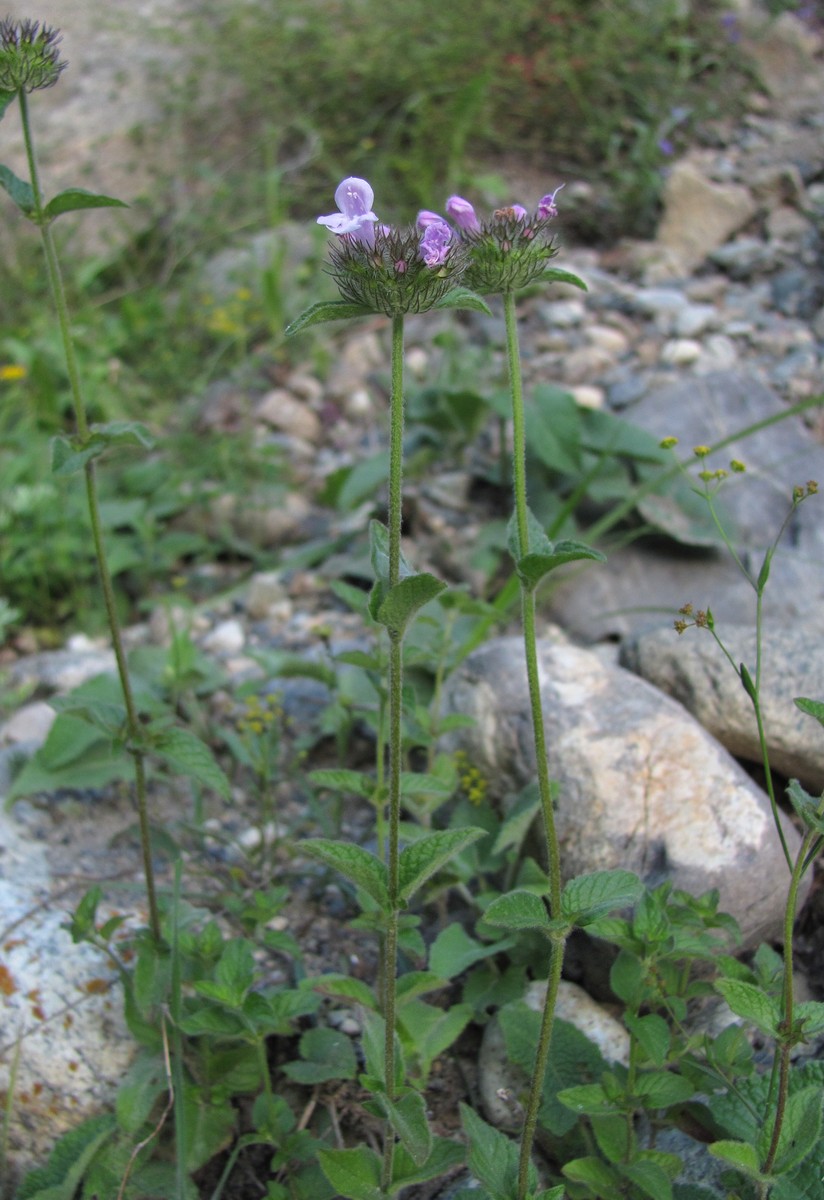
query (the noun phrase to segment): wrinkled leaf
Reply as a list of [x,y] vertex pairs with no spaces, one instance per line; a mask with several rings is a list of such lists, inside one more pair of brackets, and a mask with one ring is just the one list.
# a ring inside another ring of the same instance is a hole
[[27,217],[31,217],[36,210],[34,193],[30,184],[16,176],[8,167],[0,164],[0,185],[7,193],[16,205]]
[[44,208],[44,214],[50,221],[64,213],[86,209],[108,207],[130,207],[124,202],[115,198],[100,194],[95,194],[80,188],[71,188],[63,191],[52,198]]
[[425,835],[403,849],[400,856],[399,869],[399,899],[408,901],[418,888],[448,861],[469,845],[486,835],[486,831],[479,828],[440,831]]
[[366,306],[342,300],[318,302],[308,308],[286,327],[285,334],[291,337],[315,325],[331,321],[349,319],[365,316],[374,315],[373,310]]
[[384,911],[388,911],[390,906],[387,885],[388,876],[385,865],[372,853],[356,845],[341,843],[328,839],[319,838],[301,842],[301,851],[320,860],[338,871],[369,894]]

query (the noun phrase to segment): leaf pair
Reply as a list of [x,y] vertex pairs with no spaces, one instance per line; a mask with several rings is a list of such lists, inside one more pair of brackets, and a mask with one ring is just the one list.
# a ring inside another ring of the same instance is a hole
[[518,575],[527,590],[533,590],[550,572],[567,563],[579,560],[590,560],[605,562],[606,558],[601,552],[593,549],[580,542],[567,539],[552,543],[534,515],[527,507],[527,547],[522,547],[515,514],[510,520],[507,532],[508,547],[515,562]]
[[625,870],[618,869],[596,872],[574,878],[567,883],[562,891],[560,912],[555,918],[551,918],[544,900],[533,892],[518,890],[506,894],[493,901],[484,914],[485,921],[493,926],[515,930],[535,929],[549,936],[565,936],[576,926],[583,928],[611,911],[629,907],[639,899],[643,892],[643,884],[637,876]]
[[[86,209],[108,207],[129,207],[126,203],[117,199],[100,194],[96,194],[80,188],[70,188],[53,197],[42,209],[42,224],[48,224],[62,214]],[[31,220],[37,220],[37,205],[32,185],[21,179],[7,167],[0,163],[0,185],[23,214]]]

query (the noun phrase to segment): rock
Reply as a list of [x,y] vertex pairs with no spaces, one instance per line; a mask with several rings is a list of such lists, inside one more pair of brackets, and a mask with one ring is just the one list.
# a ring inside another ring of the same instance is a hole
[[113,651],[96,645],[85,639],[82,643],[72,638],[75,647],[57,651],[46,651],[18,660],[8,670],[14,685],[21,687],[38,687],[49,691],[61,693],[67,692],[99,674],[116,670]]
[[[666,496],[647,496],[639,508],[647,520],[685,543],[640,542],[609,554],[607,563],[590,566],[556,584],[547,606],[554,620],[575,637],[585,641],[624,636],[671,624],[683,603],[711,609],[721,625],[741,625],[755,615],[754,591],[717,539],[699,504],[689,518]],[[789,509],[793,487],[810,479],[824,481],[824,451],[798,417],[777,423],[730,444],[706,460],[707,469],[726,468],[733,457],[747,464],[746,474],[732,477],[720,491],[717,506],[739,554],[757,576],[769,540],[776,536]],[[663,388],[653,388],[628,411],[630,419],[659,438],[674,434],[687,454],[693,445],[712,443],[781,412],[782,401],[758,379],[736,370],[701,376]],[[798,509],[774,557],[763,603],[767,626],[800,624],[813,636],[824,636],[824,531],[819,498],[813,497]]]
[[[761,752],[752,705],[729,661],[708,631],[690,630],[680,637],[672,631],[660,630],[636,638],[622,646],[621,663],[682,703],[708,731],[735,756],[760,764]],[[797,778],[816,795],[824,788],[824,742],[817,734],[815,722],[793,705],[794,697],[824,698],[824,651],[820,639],[798,626],[771,629],[764,638],[761,683],[761,706],[772,768],[785,776]],[[748,628],[717,626],[719,635],[736,663],[743,662],[755,679],[756,648],[755,633]]]
[[[156,216],[149,207],[133,201],[156,190],[157,178],[173,171],[180,162],[182,125],[167,118],[172,85],[187,69],[187,55],[195,42],[189,22],[193,0],[144,0],[137,6],[130,0],[110,0],[103,11],[94,0],[38,0],[35,13],[18,4],[20,12],[62,31],[61,57],[70,63],[55,87],[37,93],[33,111],[45,191],[50,196],[66,188],[79,186],[128,201],[129,209],[101,209],[92,220],[72,215],[61,220],[62,229],[70,229],[72,250],[101,254],[118,247]],[[4,120],[3,162],[26,179],[26,160],[18,115],[14,104]],[[5,231],[0,244],[6,258]],[[13,233],[16,223],[4,223]]]
[[202,640],[202,648],[218,656],[236,653],[243,649],[245,642],[245,632],[242,623],[234,618],[218,622]]
[[822,70],[817,58],[821,50],[821,38],[803,23],[797,15],[787,11],[766,22],[763,16],[759,15],[744,22],[745,37],[743,43],[745,51],[754,61],[758,77],[772,97],[779,102],[784,114],[799,113],[820,101],[822,82]]
[[[493,1018],[485,1029],[479,1057],[479,1088],[486,1117],[496,1127],[512,1130],[519,1128],[522,1120],[517,1104],[505,1098],[524,1092],[528,1084],[523,1072],[508,1059],[504,1036],[497,1018]],[[576,984],[562,979],[559,986],[555,1017],[572,1024],[596,1045],[607,1062],[627,1066],[629,1059],[629,1036],[623,1025]],[[542,1012],[546,994],[547,980],[535,980],[527,986],[523,998],[528,1007],[536,1012]]]
[[700,343],[690,338],[677,338],[669,341],[664,344],[661,351],[661,359],[662,363],[673,366],[684,366],[689,365],[697,361],[701,355],[702,348]]
[[6,721],[0,727],[0,746],[30,743],[41,745],[45,740],[57,714],[49,704],[41,701],[27,704],[20,708]]
[[0,1055],[0,1091],[8,1089],[19,1038],[20,1051],[9,1129],[9,1158],[13,1169],[23,1171],[44,1162],[57,1137],[111,1104],[117,1087],[136,1049],[122,1016],[123,1000],[110,967],[98,951],[86,944],[76,945],[63,927],[68,901],[53,896],[45,846],[30,835],[24,820],[0,810],[0,911],[3,915],[2,948],[0,952],[0,1023],[3,1033]]
[[269,572],[257,572],[250,578],[245,604],[246,610],[250,618],[254,620],[261,620],[267,617],[273,608],[282,604],[287,598],[287,593],[281,573],[274,571]]
[[656,242],[680,263],[682,274],[688,274],[702,263],[712,251],[722,245],[752,219],[756,211],[756,205],[748,189],[738,184],[730,183],[718,184],[709,179],[694,161],[687,159],[673,165],[664,189],[664,213],[657,232]]
[[270,391],[256,403],[254,411],[255,419],[290,435],[314,444],[319,440],[321,432],[321,423],[317,416],[306,403],[299,400],[284,388],[278,388]]
[[[766,797],[728,753],[679,704],[620,667],[609,666],[588,650],[540,641],[539,666],[552,778],[559,781],[557,818],[564,878],[619,867],[636,872],[651,886],[666,880],[696,895],[718,887],[722,906],[740,922],[745,945],[751,946],[779,931],[788,876]],[[520,637],[494,639],[473,653],[447,681],[443,710],[470,716],[476,724],[444,739],[447,750],[464,750],[487,780],[490,794],[502,801],[534,779],[535,769],[526,675]],[[784,831],[792,854],[801,840],[787,820]]]

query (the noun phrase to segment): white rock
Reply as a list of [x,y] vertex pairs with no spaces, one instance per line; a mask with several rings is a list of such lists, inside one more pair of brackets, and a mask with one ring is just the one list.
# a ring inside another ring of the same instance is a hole
[[691,338],[703,333],[718,323],[718,312],[714,305],[707,304],[690,303],[676,313],[674,324],[674,331],[678,337]]
[[246,600],[246,610],[249,616],[255,620],[262,619],[269,615],[273,607],[283,602],[286,597],[286,590],[279,572],[256,572],[249,582]]
[[750,221],[756,212],[756,205],[748,189],[738,184],[730,183],[718,184],[709,179],[695,162],[685,159],[673,166],[666,182],[664,196],[664,213],[657,232],[657,242],[677,257],[684,274],[690,274],[712,252]]
[[321,431],[320,420],[304,401],[299,400],[285,389],[279,388],[269,392],[255,405],[254,412],[255,419],[292,436],[302,439],[311,444],[319,439]]
[[202,640],[202,645],[204,649],[216,654],[231,654],[236,653],[242,649],[245,643],[245,633],[242,623],[236,619],[229,619],[218,623]]
[[578,405],[585,408],[596,409],[601,409],[604,407],[606,398],[604,389],[593,385],[578,385],[570,389],[572,395]]
[[0,746],[24,742],[30,742],[42,744],[45,740],[57,715],[55,710],[48,703],[37,701],[25,705],[16,711],[0,728]]
[[[752,945],[780,928],[788,877],[766,796],[728,753],[677,702],[618,667],[611,667],[583,648],[540,641],[539,668],[551,776],[560,782],[557,818],[564,877],[618,867],[634,871],[652,885],[666,879],[696,895],[718,887],[722,906],[740,922],[745,944]],[[444,749],[463,749],[488,782],[490,796],[502,799],[516,793],[536,775],[528,693],[521,638],[495,638],[473,653],[449,679],[444,696],[444,712],[458,712],[474,719],[474,726],[443,738]],[[795,829],[786,821],[785,834],[792,854],[800,843]]]
[[701,356],[702,348],[700,343],[692,339],[679,338],[667,341],[661,348],[661,361],[668,365],[679,366],[688,365],[694,362]]

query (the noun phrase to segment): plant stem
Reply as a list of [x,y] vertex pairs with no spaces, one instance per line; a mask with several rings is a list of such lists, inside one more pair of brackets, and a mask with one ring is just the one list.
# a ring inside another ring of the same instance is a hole
[[518,1175],[518,1200],[524,1200],[528,1192],[530,1161],[550,1049],[558,991],[561,978],[565,947],[565,938],[560,937],[552,940],[547,988],[535,1061],[521,1139]]
[[[161,941],[160,921],[157,903],[152,862],[146,788],[145,754],[141,747],[141,729],[130,680],[111,577],[105,551],[96,480],[94,459],[89,459],[84,468],[87,501],[93,541],[109,628],[124,702],[129,749],[134,762],[135,788],[151,932],[157,944]],[[48,279],[56,312],[73,402],[78,437],[85,441],[89,432],[87,414],[70,326],[65,290],[60,265],[49,222],[44,213],[36,159],[30,125],[27,94],[22,90],[18,93],[24,139],[35,206],[34,219],[40,230],[45,256]]]
[[787,898],[784,917],[784,969],[782,993],[782,1024],[784,1035],[779,1050],[779,1071],[775,1118],[769,1150],[762,1169],[768,1176],[772,1171],[779,1145],[788,1094],[791,1052],[795,1043],[793,1035],[794,1002],[793,947],[792,940],[799,888],[802,880],[809,849],[819,836],[815,831],[809,830],[805,836],[796,858]]
[[[390,908],[384,944],[383,963],[383,1013],[385,1024],[385,1082],[387,1098],[392,1102],[395,1092],[395,1024],[399,902],[399,860],[400,784],[402,745],[402,692],[403,682],[402,635],[392,633],[390,637],[389,656],[389,820],[387,861]],[[400,579],[402,511],[403,427],[403,368],[404,364],[403,315],[397,315],[393,317],[390,412],[389,537],[389,589],[395,587]],[[387,1120],[384,1132],[384,1151],[381,1185],[388,1196],[392,1178],[395,1138],[394,1131]]]
[[[547,865],[550,882],[550,916],[560,916],[561,894],[560,854],[553,808],[537,654],[534,591],[520,579],[523,637],[539,791],[543,820]],[[507,355],[513,419],[513,485],[519,558],[529,553],[526,483],[526,454],[524,404],[514,294],[508,291],[503,297],[506,327]],[[552,941],[548,982],[535,1065],[521,1140],[518,1189],[519,1200],[524,1200],[527,1193],[529,1164],[551,1040],[555,1007],[563,962],[565,940]]]

